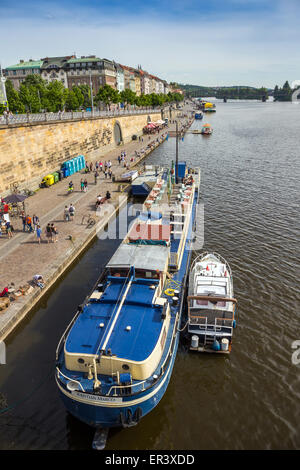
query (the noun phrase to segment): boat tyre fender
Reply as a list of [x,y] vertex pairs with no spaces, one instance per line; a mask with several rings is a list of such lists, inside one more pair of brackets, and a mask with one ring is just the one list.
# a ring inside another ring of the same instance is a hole
[[169,288],[165,290],[164,293],[169,296],[174,296],[175,290],[171,288]]

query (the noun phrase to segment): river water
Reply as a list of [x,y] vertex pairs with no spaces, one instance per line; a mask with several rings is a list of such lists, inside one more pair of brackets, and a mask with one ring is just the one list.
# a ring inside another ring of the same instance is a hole
[[[300,161],[299,154],[300,106],[289,103],[230,102],[217,104],[217,112],[193,123],[192,128],[199,128],[208,121],[215,131],[209,137],[187,134],[179,144],[180,159],[201,167],[202,175],[201,193],[204,206],[204,250],[219,252],[230,263],[233,273],[235,296],[238,300],[238,324],[235,330],[231,356],[190,354],[183,340],[180,344],[171,380],[166,393],[159,405],[134,428],[110,431],[106,449],[300,449],[300,366],[292,363],[292,342],[300,339],[299,316],[299,254]],[[67,414],[59,398],[54,380],[55,349],[63,331],[118,245],[119,240],[97,240],[54,287],[45,299],[7,340],[7,364],[0,369],[0,409],[11,408],[0,416],[0,449],[90,449],[94,431]],[[151,154],[147,162],[165,164],[174,159],[175,138],[170,139]]]

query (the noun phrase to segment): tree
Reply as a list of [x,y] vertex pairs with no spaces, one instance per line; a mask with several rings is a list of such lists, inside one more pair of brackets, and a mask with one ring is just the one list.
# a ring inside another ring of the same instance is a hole
[[[27,107],[31,108],[31,112],[39,112],[47,107],[47,82],[38,75],[32,74],[33,75],[28,75],[22,83],[22,85],[28,89],[28,90],[23,89],[23,93],[25,102],[24,103]],[[39,101],[37,106],[36,99]]]
[[286,81],[282,88],[279,89],[275,87],[276,91],[276,98],[275,95],[275,89],[274,92],[274,97],[275,101],[291,101],[292,97],[292,91],[291,89],[288,81]]
[[83,106],[84,102],[84,96],[81,90],[78,86],[74,86],[72,89],[77,99],[78,103],[78,104],[77,108],[81,108]]
[[[15,90],[11,81],[10,80],[6,80],[5,85],[8,104],[8,109],[14,113],[23,113],[25,112],[25,108],[20,98],[19,93]],[[5,108],[3,106],[2,112],[3,112]]]
[[41,108],[41,104],[40,97],[38,91],[38,89],[33,85],[27,85],[22,83],[20,86],[19,95],[22,102],[24,106],[26,111],[32,113],[36,113],[40,112]]
[[120,99],[119,94],[119,92],[107,84],[102,87],[99,88],[98,92],[95,97],[95,101],[98,103],[102,102],[106,104],[107,106],[111,104],[112,103],[118,103]]
[[84,84],[78,86],[84,98],[83,105],[84,108],[91,107],[92,104],[91,99],[91,90],[89,86],[90,85]]
[[128,105],[129,104],[136,104],[136,100],[137,96],[136,95],[133,91],[129,89],[124,89],[126,90],[121,91],[119,95],[120,95],[120,102],[121,102]]
[[63,110],[64,108],[65,103],[68,96],[68,90],[64,88],[63,84],[56,80],[52,82],[50,82],[47,86],[46,96],[47,102],[47,107],[48,111],[53,112],[58,112],[59,110]]
[[66,97],[65,107],[67,111],[74,111],[78,109],[80,105],[76,94],[74,90],[72,89],[70,90],[68,90],[67,99]]

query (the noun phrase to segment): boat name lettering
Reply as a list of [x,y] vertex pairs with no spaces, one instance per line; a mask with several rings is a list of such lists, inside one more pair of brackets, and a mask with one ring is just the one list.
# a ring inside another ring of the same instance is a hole
[[82,392],[73,391],[72,394],[73,395],[79,398],[83,398],[99,402],[111,402],[120,403],[122,402],[122,398],[116,397],[107,397],[95,395],[80,393]]

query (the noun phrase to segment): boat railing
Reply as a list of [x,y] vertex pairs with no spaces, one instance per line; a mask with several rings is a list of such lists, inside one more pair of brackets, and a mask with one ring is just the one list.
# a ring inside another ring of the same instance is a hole
[[[145,389],[145,385],[147,381],[148,380],[144,380],[133,384],[125,385],[115,385],[111,386],[106,396],[119,396],[122,395],[122,391],[127,389],[130,388],[132,394],[132,389],[134,389],[140,387],[141,391],[144,391]],[[115,392],[111,395],[111,392],[113,391]],[[117,393],[118,390],[121,393]]]
[[226,266],[229,274],[229,277],[232,278],[232,271],[230,266],[228,262],[219,254],[215,252],[202,252],[195,258],[192,264],[191,269],[190,271],[192,272],[197,262],[200,262],[201,259],[210,254],[215,256],[220,262]]
[[60,375],[64,377],[65,379],[78,384],[83,392],[85,392],[85,391],[81,383],[78,381],[74,379],[69,377],[62,373],[58,367],[56,367],[56,369],[59,377],[59,375]]
[[[206,333],[215,333],[226,332],[232,334],[234,317],[228,318],[215,318],[213,323],[209,324],[207,316],[192,314],[194,315],[189,315],[189,325],[194,326],[198,326],[199,330],[203,330]],[[225,322],[229,322],[229,325],[225,325]]]
[[67,335],[77,318],[80,313],[81,313],[79,309],[71,321],[68,325],[60,339],[60,340],[56,349],[56,361],[58,360],[59,354],[62,346],[62,342],[64,344],[66,340]]

